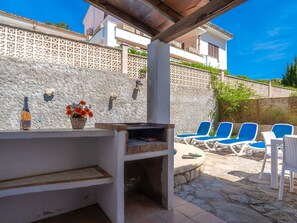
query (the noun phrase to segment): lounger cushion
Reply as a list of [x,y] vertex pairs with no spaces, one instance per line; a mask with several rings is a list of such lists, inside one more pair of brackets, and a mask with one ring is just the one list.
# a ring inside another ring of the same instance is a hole
[[243,143],[247,141],[251,141],[247,139],[226,139],[228,140],[223,140],[219,141],[219,144],[225,144],[230,145],[231,144],[243,142]]
[[255,136],[255,135],[257,132],[257,125],[253,123],[244,123],[241,128],[238,136],[238,139],[245,140],[247,141],[254,140]]
[[222,138],[220,137],[213,136],[209,136],[207,137],[199,137],[195,138],[195,140],[199,140],[204,141],[212,139]]
[[216,134],[216,137],[221,138],[229,138],[231,132],[233,127],[233,124],[228,122],[222,122],[219,127]]
[[196,137],[200,136],[196,134],[180,134],[176,136],[179,137],[184,138],[189,137],[193,137],[198,136]]
[[272,130],[274,133],[276,137],[277,138],[281,138],[285,136],[283,135],[291,135],[293,132],[293,127],[291,125],[287,125],[278,124],[274,125]]
[[264,141],[260,141],[260,142],[253,143],[248,146],[255,148],[256,149],[261,149],[265,150],[265,142]]

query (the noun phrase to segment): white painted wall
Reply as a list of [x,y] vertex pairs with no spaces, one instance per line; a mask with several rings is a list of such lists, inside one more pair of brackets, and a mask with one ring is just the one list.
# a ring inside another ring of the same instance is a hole
[[2,24],[21,28],[35,31],[40,32],[47,34],[59,36],[72,39],[81,41],[85,41],[87,37],[81,34],[60,28],[59,28],[49,25],[36,21],[29,19],[28,19],[11,14],[3,12],[0,11],[0,24]]
[[205,63],[208,65],[222,69],[227,69],[227,41],[223,39],[221,39],[209,33],[204,33],[206,34],[201,35],[200,47],[200,54],[204,55],[208,55],[208,43],[210,43],[219,47],[219,60],[216,59],[209,56],[206,57],[206,59]]
[[89,42],[92,43],[101,44],[105,44],[104,40],[104,36],[105,30],[103,27],[101,30],[100,28],[100,31],[96,33],[95,34],[94,36],[90,38]]
[[[150,43],[150,39],[137,34],[132,33],[122,29],[116,27],[119,22],[120,21],[110,16],[104,19],[104,13],[97,9],[92,6],[91,5],[84,19],[85,31],[87,30],[87,27],[91,27],[95,30],[103,22],[103,27],[100,32],[95,35],[89,42],[98,43],[113,47],[119,45],[117,41],[127,43],[130,45],[140,47],[146,49],[148,44]],[[227,42],[230,38],[226,36],[222,33],[213,28],[209,27],[201,36],[200,43],[200,52],[201,56],[183,50],[178,48],[170,47],[170,55],[176,58],[187,61],[194,62],[198,62],[218,68],[223,69],[227,69]],[[219,47],[219,60],[208,56],[208,43],[211,43]],[[188,38],[184,41],[185,45],[185,49],[188,49],[190,47],[198,48],[197,43],[197,34]]]
[[113,47],[118,46],[119,46],[115,37],[116,35],[116,29],[117,23],[114,22],[109,20],[106,20],[104,23],[104,41],[105,45]]
[[183,43],[185,43],[184,45],[186,50],[190,47],[192,47],[196,49],[198,49],[197,42],[197,38],[199,38],[195,35],[196,36],[193,36],[189,38],[186,39],[188,40]]
[[128,31],[118,28],[116,28],[115,31],[115,37],[120,41],[124,41],[132,45],[132,44],[139,47],[144,48],[146,49],[148,44],[151,42],[150,38],[145,37],[134,33],[132,33]]
[[92,6],[90,6],[85,16],[83,21],[84,29],[84,31],[85,35],[88,29],[88,28],[92,28],[95,31],[96,28],[103,22],[104,18],[104,12]]
[[170,52],[171,56],[178,59],[185,60],[191,62],[196,62],[205,63],[205,61],[204,57],[200,56],[196,54],[191,53],[175,47],[170,46]]

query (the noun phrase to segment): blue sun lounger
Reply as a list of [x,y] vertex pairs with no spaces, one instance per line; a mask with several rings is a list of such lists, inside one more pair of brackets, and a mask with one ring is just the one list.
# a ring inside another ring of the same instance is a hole
[[208,136],[211,128],[211,123],[208,121],[202,121],[199,126],[196,133],[182,134],[180,134],[174,137],[177,139],[179,139],[183,141],[187,144],[189,144],[187,140],[188,139],[192,139],[196,137],[204,136]]
[[[242,124],[238,134],[238,137],[235,139],[229,139],[218,141],[217,145],[217,149],[218,147],[225,148],[230,148],[237,156],[243,155],[248,145],[249,144],[255,142],[255,137],[256,139],[258,129],[258,125],[257,123],[247,122]],[[234,147],[236,146],[240,146],[240,148],[239,152],[236,151]]]
[[[231,135],[233,128],[233,123],[229,122],[221,122],[216,132],[216,135],[214,136],[198,137],[193,139],[193,145],[200,144],[204,143],[203,144],[211,151],[214,151],[215,149],[216,144],[215,142],[226,139],[229,139]],[[211,146],[208,144],[213,144],[213,147],[209,147]]]
[[[276,138],[281,138],[285,135],[292,135],[293,133],[294,128],[293,125],[282,123],[278,123],[274,125],[273,126],[271,130],[273,132],[274,132]],[[248,144],[248,149],[250,149],[254,151],[261,151],[265,152],[265,143],[264,141],[260,141],[258,142],[253,143],[249,145]]]

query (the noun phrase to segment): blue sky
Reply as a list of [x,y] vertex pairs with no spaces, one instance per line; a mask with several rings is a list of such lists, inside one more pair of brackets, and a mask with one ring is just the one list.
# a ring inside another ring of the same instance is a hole
[[82,0],[0,0],[0,10],[1,10],[18,15],[35,20],[42,22],[52,22],[54,23],[62,21],[70,25],[70,30],[83,33],[83,26],[82,22],[85,14],[88,10],[89,4]]
[[239,74],[246,75],[254,79],[264,79],[281,78],[285,71],[288,62],[292,62],[297,52],[297,27],[296,23],[297,19],[297,0],[248,0],[247,2],[213,20],[214,23],[229,31],[234,34],[234,38],[228,44],[228,70],[233,74]]
[[[263,0],[248,0],[246,3],[224,14],[212,22],[229,31],[234,34],[234,38],[228,43],[228,70],[235,75],[246,75],[254,79],[264,79],[281,78],[285,71],[287,63],[293,61],[295,55],[297,55],[297,25],[295,24],[297,20],[297,0]],[[53,23],[62,21],[70,25],[70,29],[82,33],[83,29],[82,21],[88,8],[88,4],[82,0],[2,0],[0,3],[0,10],[6,11],[15,14],[43,22],[48,21]]]

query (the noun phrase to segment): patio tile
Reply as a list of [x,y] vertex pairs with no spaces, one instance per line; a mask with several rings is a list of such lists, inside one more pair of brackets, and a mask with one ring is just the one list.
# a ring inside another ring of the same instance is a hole
[[187,219],[187,220],[180,222],[183,223],[197,223],[191,219]]
[[205,211],[202,210],[202,209],[194,205],[189,203],[185,203],[185,204],[179,206],[175,208],[177,210],[183,214],[188,217],[191,217]]
[[189,219],[189,218],[182,214],[182,213],[175,209],[168,211],[162,213],[157,216],[161,217],[166,223],[179,223]]
[[192,220],[194,220],[194,222],[201,223],[226,223],[226,222],[220,219],[209,213],[204,211],[204,212],[199,213],[199,214],[192,217]]
[[[191,182],[184,185],[175,191],[175,195],[185,199],[204,210],[214,214],[219,218],[229,223],[233,223],[244,222],[248,223],[253,222],[269,223],[274,222],[297,222],[297,215],[295,214],[297,209],[297,192],[296,187],[294,193],[289,193],[289,181],[287,177],[285,180],[284,201],[277,201],[278,191],[270,188],[270,159],[265,167],[263,179],[259,180],[259,175],[262,165],[263,153],[261,159],[260,154],[254,154],[257,156],[245,156],[239,157],[225,152],[213,153],[204,150],[206,157],[204,173]],[[205,213],[190,217],[197,222],[223,222]],[[295,177],[295,188],[297,184],[297,180]],[[282,167],[279,166],[279,173]]]
[[140,222],[138,223],[165,223],[164,219],[163,221],[159,216],[154,216],[143,220]]
[[176,196],[174,196],[174,207],[178,207],[179,206],[188,203],[186,201]]

